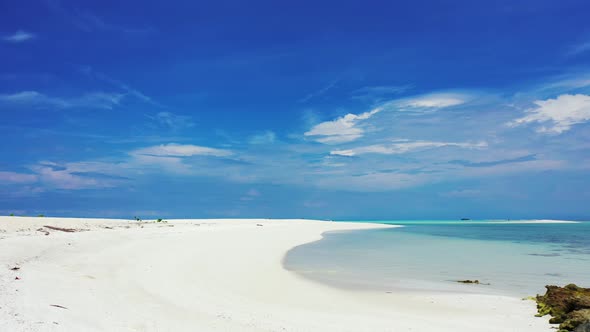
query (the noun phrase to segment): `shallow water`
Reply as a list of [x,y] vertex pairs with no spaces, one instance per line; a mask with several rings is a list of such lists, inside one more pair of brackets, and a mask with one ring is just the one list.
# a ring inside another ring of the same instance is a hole
[[[340,287],[370,289],[384,291],[422,290],[427,291],[455,291],[512,295],[521,297],[543,293],[545,285],[575,283],[581,286],[590,287],[590,223],[560,224],[516,224],[485,222],[396,221],[388,223],[405,225],[401,228],[326,233],[323,240],[293,248],[285,257],[285,267],[314,280]],[[460,284],[456,280],[476,279],[485,284],[476,285]]]

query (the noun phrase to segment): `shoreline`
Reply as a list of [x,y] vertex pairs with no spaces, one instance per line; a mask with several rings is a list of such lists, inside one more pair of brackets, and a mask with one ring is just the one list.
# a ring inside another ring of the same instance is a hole
[[[112,219],[0,217],[0,330],[15,331],[105,331],[410,331],[551,331],[547,318],[535,318],[535,303],[507,296],[460,293],[444,294],[409,292],[396,294],[338,289],[316,283],[285,269],[282,264],[286,253],[296,246],[319,240],[324,232],[392,227],[382,224],[301,220],[237,219],[170,220],[166,223],[142,222]],[[46,225],[82,231],[67,232],[42,228]],[[9,270],[18,265],[19,271]]]
[[421,224],[575,224],[589,221],[560,220],[546,219],[536,219],[514,220],[505,220],[491,219],[473,220],[469,220],[395,220],[380,220],[358,221],[348,221],[346,220],[334,222],[347,222],[370,223],[392,224],[396,225],[398,223],[401,225],[418,223]]

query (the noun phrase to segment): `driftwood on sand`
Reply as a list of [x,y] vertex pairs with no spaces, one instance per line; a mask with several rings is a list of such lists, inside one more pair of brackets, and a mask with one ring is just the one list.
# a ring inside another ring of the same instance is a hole
[[82,229],[66,228],[58,227],[54,226],[44,225],[43,227],[48,229],[53,230],[65,232],[76,232],[83,231]]

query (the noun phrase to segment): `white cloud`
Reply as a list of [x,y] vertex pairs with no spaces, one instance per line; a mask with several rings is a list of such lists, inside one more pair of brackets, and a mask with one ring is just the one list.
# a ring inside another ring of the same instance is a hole
[[443,108],[460,105],[465,103],[469,100],[465,95],[448,93],[435,93],[431,94],[413,97],[395,102],[393,103],[400,107],[419,108]]
[[0,184],[4,184],[9,183],[17,184],[32,183],[37,181],[37,176],[33,174],[18,173],[14,172],[4,171],[0,171]]
[[36,36],[32,33],[27,32],[22,30],[17,30],[14,34],[3,37],[2,39],[7,42],[14,43],[19,43],[27,41],[32,39]]
[[18,93],[8,94],[0,94],[0,103],[5,103],[13,105],[32,106],[40,106],[53,107],[61,109],[72,108],[114,109],[113,108],[119,105],[124,97],[124,94],[114,93],[94,92],[75,97],[65,98],[51,97],[36,91],[23,91]]
[[348,114],[335,120],[321,123],[315,126],[303,135],[308,136],[321,143],[328,144],[338,144],[353,141],[363,136],[364,130],[358,127],[358,123],[371,117],[375,114],[381,111],[381,107],[358,115],[352,114]]
[[191,166],[185,163],[183,157],[173,157],[157,155],[139,154],[133,154],[133,159],[128,161],[125,166],[131,167],[139,170],[143,173],[156,172],[166,172],[174,174],[179,174],[188,175],[192,174],[191,170]]
[[446,147],[450,146],[454,147],[474,149],[487,147],[487,143],[483,142],[475,143],[463,143],[443,142],[421,141],[411,141],[401,140],[403,141],[398,141],[391,144],[381,144],[365,146],[344,150],[335,150],[330,152],[331,155],[346,156],[350,157],[353,156],[365,154],[401,154],[417,150],[432,148]]
[[371,111],[360,114],[349,114],[331,121],[324,122],[316,125],[304,134],[318,142],[326,144],[337,144],[349,142],[356,140],[364,136],[364,129],[359,124],[364,120],[370,119],[375,114],[384,110],[392,110],[404,112],[425,112],[434,111],[438,109],[460,105],[469,101],[469,97],[461,94],[447,93],[435,93],[431,94],[393,100],[385,103]]
[[547,126],[543,125],[537,129],[537,132],[544,133],[560,134],[571,129],[572,125],[583,123],[590,121],[590,96],[581,94],[572,95],[568,94],[563,94],[554,99],[540,100],[534,101],[535,107],[526,110],[527,115],[508,123],[511,126],[525,125],[531,123],[551,123]]
[[138,155],[160,157],[187,157],[200,155],[205,156],[210,156],[221,157],[230,156],[233,152],[226,150],[213,148],[194,145],[184,145],[171,143],[169,144],[165,144],[148,147],[135,150],[130,153],[133,155]]

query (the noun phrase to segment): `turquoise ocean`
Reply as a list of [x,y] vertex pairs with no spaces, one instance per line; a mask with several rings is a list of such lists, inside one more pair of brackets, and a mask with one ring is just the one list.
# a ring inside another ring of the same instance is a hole
[[[314,281],[349,289],[389,291],[461,292],[498,294],[522,297],[543,293],[546,284],[562,285],[573,283],[590,288],[590,222],[568,223],[524,223],[500,221],[370,221],[403,226],[398,228],[324,233],[324,239],[296,247],[287,253],[284,262],[286,268]],[[457,280],[479,280],[481,284],[460,284]]]

